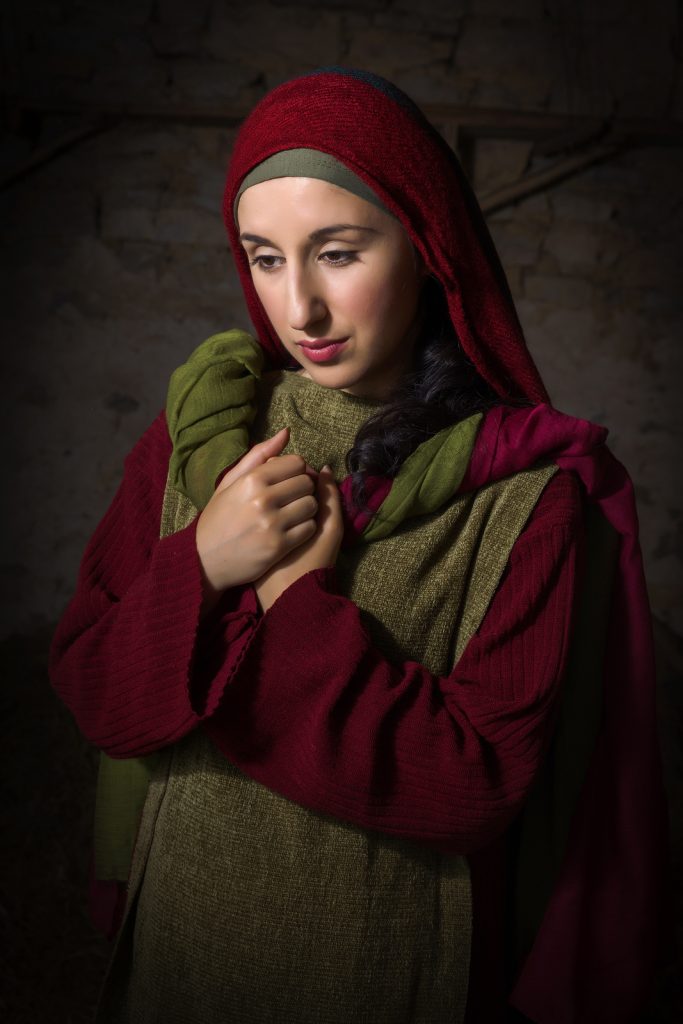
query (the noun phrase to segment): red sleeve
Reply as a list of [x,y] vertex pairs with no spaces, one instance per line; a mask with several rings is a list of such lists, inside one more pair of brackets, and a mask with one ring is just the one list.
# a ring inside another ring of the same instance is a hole
[[221,751],[245,773],[300,805],[361,827],[427,843],[449,852],[470,853],[487,845],[506,828],[523,804],[550,738],[560,685],[567,659],[582,530],[579,486],[572,474],[558,471],[549,483],[514,548],[487,615],[451,674],[441,678],[414,661],[392,664],[372,645],[357,605],[337,592],[334,569],[313,570],[292,584],[263,615],[216,714],[203,726]]
[[75,717],[86,738],[114,758],[143,755],[183,737],[214,710],[260,615],[253,587],[227,590],[211,613],[201,620],[202,584],[195,538],[196,522],[167,538],[159,539],[160,518],[171,446],[163,412],[153,423],[126,459],[124,478],[110,506],[89,543],[80,568],[76,592],[58,626],[51,645],[49,670],[52,684]]

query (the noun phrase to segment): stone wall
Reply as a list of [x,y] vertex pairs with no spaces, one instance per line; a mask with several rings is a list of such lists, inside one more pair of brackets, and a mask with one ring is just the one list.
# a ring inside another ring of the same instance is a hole
[[[231,325],[249,326],[218,209],[233,130],[157,119],[124,121],[80,144],[7,188],[1,196],[8,299],[5,306],[12,385],[8,398],[18,439],[13,449],[18,504],[11,546],[1,559],[10,595],[4,618],[7,629],[24,630],[39,621],[55,621],[73,587],[78,557],[120,478],[123,456],[162,404],[168,372],[206,335]],[[293,75],[330,62],[370,68],[395,80],[419,102],[439,101],[574,114],[669,117],[681,112],[680,40],[673,3],[601,3],[579,10],[576,4],[527,0],[511,9],[501,0],[336,3],[182,2],[83,4],[72,1],[15,5],[7,17],[9,86],[19,95],[86,106],[151,107],[162,112],[252,105],[265,90]],[[636,147],[489,218],[508,275],[528,338],[558,408],[607,425],[614,450],[630,469],[638,492],[648,579],[655,615],[683,637],[681,552],[682,502],[675,466],[682,434],[677,397],[682,309],[677,257],[683,206],[683,157],[680,147]],[[545,162],[524,140],[480,140],[469,172],[479,194]],[[7,137],[3,166],[14,166],[40,145],[80,122],[74,115],[43,117],[38,136],[23,124]]]
[[[13,1],[4,11],[4,61],[7,92],[65,112],[18,119],[9,103],[0,168],[5,173],[81,122],[77,110],[155,110],[155,117],[123,119],[14,181],[0,195],[3,251],[5,400],[11,442],[7,449],[11,502],[1,561],[4,583],[3,631],[21,651],[52,628],[72,592],[83,547],[116,490],[125,454],[162,406],[169,372],[201,341],[216,330],[250,326],[220,217],[220,200],[234,129],[198,123],[193,115],[236,106],[247,109],[275,84],[326,63],[363,67],[392,79],[419,103],[442,102],[561,114],[679,119],[683,116],[682,30],[675,0],[599,0],[594,5],[570,0],[367,0],[229,3],[224,0]],[[683,317],[680,244],[683,215],[683,149],[656,144],[627,146],[617,155],[489,218],[534,356],[558,408],[608,426],[612,449],[631,471],[637,492],[647,575],[658,641],[662,735],[672,807],[683,795],[680,749],[683,614],[680,366]],[[550,161],[527,141],[500,138],[480,141],[468,170],[480,195]],[[654,1011],[649,1020],[675,1020],[675,1011]],[[678,812],[673,825],[678,844],[682,829]]]

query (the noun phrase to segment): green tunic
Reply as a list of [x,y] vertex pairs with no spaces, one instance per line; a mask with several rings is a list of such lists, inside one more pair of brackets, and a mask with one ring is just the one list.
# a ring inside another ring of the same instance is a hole
[[[248,778],[216,750],[200,730],[162,753],[153,775],[134,854],[127,912],[100,1001],[97,1022],[200,1022],[204,1024],[350,1024],[456,1024],[463,1021],[467,996],[472,918],[470,877],[466,856],[440,854],[418,844],[373,833],[307,810]],[[391,660],[416,659],[437,675],[450,672],[485,613],[516,539],[556,467],[551,464],[496,482],[474,493],[454,497],[432,513],[406,520],[388,536],[341,552],[337,568],[341,589],[361,607],[372,640]],[[380,404],[328,389],[292,372],[277,371],[259,381],[259,412],[250,434],[256,442],[287,425],[292,429],[288,450],[299,452],[316,468],[328,461],[338,479],[346,475],[344,456],[361,424]],[[161,533],[183,528],[197,513],[190,501],[168,486]]]

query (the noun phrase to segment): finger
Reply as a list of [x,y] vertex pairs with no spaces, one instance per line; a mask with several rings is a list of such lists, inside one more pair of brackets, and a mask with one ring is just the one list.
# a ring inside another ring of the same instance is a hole
[[294,453],[290,453],[268,459],[264,464],[255,469],[262,483],[270,486],[292,477],[301,476],[307,476],[307,464],[301,456]]
[[305,496],[311,496],[315,498],[316,484],[307,474],[300,474],[271,485],[268,490],[268,497],[273,506],[281,508],[298,499]]
[[[316,470],[307,463],[306,462],[303,472],[310,476],[313,481],[316,481],[318,476],[318,471]],[[265,461],[269,462],[273,461],[278,458],[281,458],[281,456],[273,456]]]
[[290,502],[280,509],[278,513],[278,524],[284,530],[288,530],[297,525],[308,520],[312,520],[315,524],[315,519],[318,509],[318,502],[314,495],[309,494]]
[[319,482],[332,502],[341,505],[341,495],[332,470],[327,464],[323,466],[319,475]]
[[278,453],[286,446],[289,438],[289,427],[284,427],[274,435],[254,445],[222,479],[217,490],[224,489],[252,469],[266,462],[271,458],[276,458]]
[[319,518],[321,527],[328,523],[338,524],[342,517],[341,496],[330,467],[326,465],[321,470],[318,481],[317,496],[321,514]]
[[316,534],[317,528],[317,523],[315,518],[310,518],[287,529],[284,536],[285,553],[283,558],[293,550],[312,538]]

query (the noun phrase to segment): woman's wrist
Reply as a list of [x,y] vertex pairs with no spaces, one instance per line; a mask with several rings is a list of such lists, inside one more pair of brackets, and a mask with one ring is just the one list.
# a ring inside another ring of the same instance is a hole
[[211,613],[218,603],[223,595],[224,590],[214,586],[209,581],[200,558],[199,563],[202,588],[202,598],[200,608],[200,620],[204,619],[207,615]]

